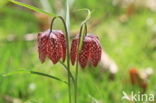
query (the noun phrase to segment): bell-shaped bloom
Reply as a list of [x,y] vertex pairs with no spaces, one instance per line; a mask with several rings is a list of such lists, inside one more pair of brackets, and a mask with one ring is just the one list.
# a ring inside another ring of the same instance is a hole
[[[81,67],[84,68],[85,68],[88,63],[90,63],[95,67],[96,67],[98,63],[101,59],[101,54],[102,50],[98,37],[94,35],[86,35],[83,42],[82,48],[81,48],[78,60]],[[71,49],[71,61],[74,66],[76,59],[77,61],[78,53],[78,48],[79,40],[79,36],[77,36],[73,39]]]
[[38,42],[38,46],[39,58],[42,63],[44,63],[47,56],[53,63],[54,64],[56,64],[62,57],[63,62],[65,60],[66,54],[66,46],[65,37],[62,31],[58,30],[53,30],[50,34],[50,30],[47,30],[47,31],[39,33],[37,38]]

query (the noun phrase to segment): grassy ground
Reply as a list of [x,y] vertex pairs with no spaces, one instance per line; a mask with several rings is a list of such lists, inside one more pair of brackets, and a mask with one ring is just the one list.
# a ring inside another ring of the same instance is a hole
[[[118,66],[119,70],[114,81],[110,81],[107,73],[100,73],[100,68],[89,68],[84,70],[80,70],[79,83],[79,103],[94,103],[95,99],[104,103],[131,103],[126,101],[121,101],[122,93],[123,90],[129,92],[134,89],[131,85],[129,81],[129,76],[128,72],[130,67],[136,67],[140,69],[148,67],[156,68],[156,55],[154,39],[156,33],[154,30],[154,25],[156,25],[156,14],[145,10],[133,15],[128,21],[123,23],[119,21],[119,15],[115,15],[106,17],[97,25],[91,30],[89,30],[99,35],[102,45],[106,52],[114,59]],[[8,96],[11,98],[17,98],[27,103],[63,103],[61,102],[68,103],[68,94],[66,85],[57,81],[48,79],[43,77],[36,76],[28,74],[20,74],[7,77],[0,77],[0,103],[7,103],[5,98]],[[30,42],[19,40],[15,42],[0,42],[0,73],[4,73],[13,71],[23,69],[33,70],[51,74],[59,77],[65,79],[66,73],[63,68],[60,64],[54,65],[53,66],[49,60],[45,64],[41,64],[38,58],[37,50],[35,41]],[[1,40],[10,34],[14,34],[21,38],[24,34],[29,33],[36,32],[40,31],[38,25],[36,18],[29,12],[21,12],[23,11],[15,7],[13,11],[11,7],[4,7],[0,12],[0,30],[0,38]],[[156,77],[155,72],[150,78],[148,82],[149,83],[147,93],[156,93]],[[155,24],[149,25],[148,23],[149,20],[153,20]],[[95,3],[89,5],[89,6]]]

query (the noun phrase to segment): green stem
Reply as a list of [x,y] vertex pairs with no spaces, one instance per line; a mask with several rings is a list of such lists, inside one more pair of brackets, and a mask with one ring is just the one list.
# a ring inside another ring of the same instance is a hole
[[77,88],[78,84],[77,86],[78,76],[78,59],[76,63],[76,67],[75,80],[74,84],[75,86],[75,103],[77,103]]
[[[78,49],[78,53],[76,62],[76,66],[75,79],[74,85],[75,89],[75,103],[77,103],[77,92],[78,82],[77,84],[78,80],[78,74],[79,70],[78,72],[79,65],[78,60],[79,62],[79,55],[81,50],[82,44],[83,46],[83,41],[87,33],[87,24],[85,23],[81,25],[79,37],[80,39],[79,40]],[[83,33],[83,28],[85,30],[84,35],[82,35]]]
[[49,36],[52,31],[54,20],[58,18],[61,20],[64,26],[65,30],[65,34],[67,45],[67,50],[66,48],[67,52],[67,68],[66,68],[68,72],[68,85],[69,99],[69,103],[71,103],[72,99],[71,98],[71,82],[70,77],[71,79],[70,65],[70,52],[69,48],[70,50],[69,45],[70,45],[69,42],[69,37],[67,27],[64,19],[62,18],[64,17],[58,16],[57,16],[53,18],[51,24],[51,26]]
[[68,85],[69,99],[69,103],[71,103],[71,86],[70,73],[71,73],[70,70],[70,52],[69,48],[70,50],[69,45],[70,45],[69,42],[69,37],[66,24],[64,20],[60,15],[59,17],[62,21],[64,25],[65,29],[66,38],[67,44],[67,63],[68,77]]
[[[75,80],[73,75],[70,70],[70,76],[74,84]],[[60,62],[64,67],[68,72],[67,67],[64,63],[60,61]]]

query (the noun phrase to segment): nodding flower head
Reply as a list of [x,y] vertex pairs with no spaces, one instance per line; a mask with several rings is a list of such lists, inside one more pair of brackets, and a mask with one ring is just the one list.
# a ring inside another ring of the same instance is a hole
[[66,54],[66,45],[65,38],[63,32],[59,30],[55,30],[51,31],[51,34],[49,29],[48,31],[47,29],[47,31],[39,33],[37,38],[38,42],[38,46],[39,58],[42,63],[44,63],[47,56],[53,63],[54,64],[56,64],[62,57],[63,62],[65,60]]
[[[92,64],[95,68],[96,67],[98,63],[101,59],[101,55],[102,49],[100,45],[100,43],[98,37],[94,35],[86,35],[83,42],[82,48],[81,48],[78,60],[81,67],[84,68],[85,68],[88,62]],[[71,61],[74,66],[76,60],[78,56],[78,48],[79,40],[79,36],[77,36],[73,39],[71,49]]]

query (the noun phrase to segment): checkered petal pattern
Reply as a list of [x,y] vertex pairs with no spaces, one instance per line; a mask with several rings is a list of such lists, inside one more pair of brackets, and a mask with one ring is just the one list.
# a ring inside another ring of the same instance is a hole
[[50,34],[50,32],[48,29],[47,31],[39,33],[37,38],[38,42],[38,46],[39,58],[42,63],[44,63],[47,56],[53,63],[54,64],[56,64],[62,57],[63,62],[65,60],[66,56],[66,44],[64,35],[62,31],[58,30],[53,30]]
[[[90,34],[86,35],[84,39],[82,48],[81,48],[78,60],[81,67],[84,68],[86,67],[88,63],[91,63],[95,68],[101,59],[101,54],[102,50],[98,37],[94,35],[91,34],[89,35]],[[73,65],[74,65],[77,58],[78,52],[78,45],[79,39],[77,35],[73,40],[72,42],[71,49],[71,61]]]

